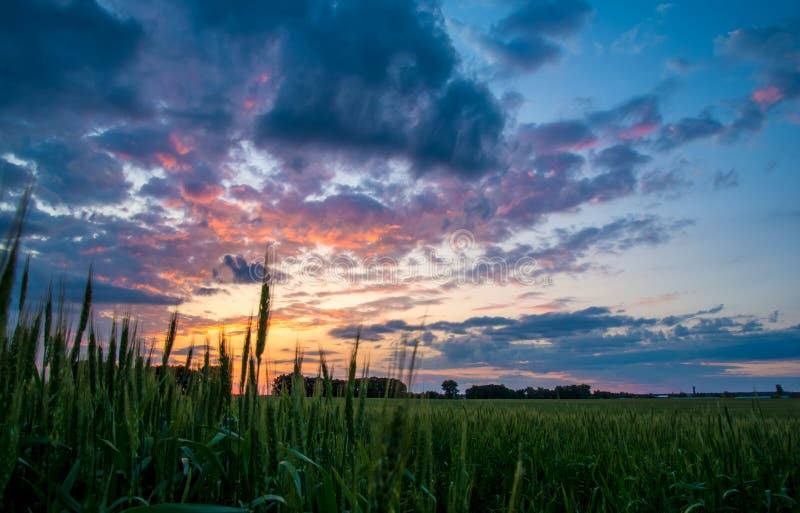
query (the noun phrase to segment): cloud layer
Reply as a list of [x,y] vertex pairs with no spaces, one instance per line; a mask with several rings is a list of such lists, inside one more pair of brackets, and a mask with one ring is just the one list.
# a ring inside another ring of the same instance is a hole
[[[316,302],[341,292],[322,283],[304,296],[299,291],[319,269],[374,258],[410,268],[467,255],[472,285],[486,284],[486,273],[524,261],[528,279],[589,274],[601,268],[596,259],[663,245],[693,227],[694,220],[619,206],[676,199],[697,184],[679,163],[665,169],[665,158],[677,163],[688,148],[744,141],[762,132],[769,121],[791,109],[799,94],[797,22],[733,30],[715,38],[715,59],[754,69],[752,91],[672,115],[670,88],[642,84],[639,93],[597,106],[592,100],[564,115],[539,118],[524,109],[548,100],[527,95],[523,81],[577,55],[599,10],[583,1],[529,0],[501,5],[491,20],[472,19],[475,53],[465,50],[451,32],[456,23],[439,2],[374,0],[245,2],[241,1],[175,2],[11,1],[0,6],[0,163],[3,190],[0,229],[7,227],[24,187],[34,186],[35,200],[28,220],[25,247],[33,256],[33,286],[45,287],[51,278],[63,279],[68,298],[79,299],[85,269],[93,263],[98,303],[149,305],[155,308],[234,296],[236,288],[257,282],[265,270],[256,263],[270,242],[277,258],[295,262],[272,272],[295,296],[281,308],[283,320],[318,318],[336,337],[360,316],[380,316],[443,303],[465,283],[424,274],[419,282],[373,283],[364,278],[378,266],[352,266],[363,302],[336,310]],[[652,330],[606,310],[587,309],[567,317],[523,318],[476,326],[441,324],[434,346],[449,363],[483,360],[486,353],[519,360],[514,342],[523,332],[588,344],[583,338],[600,334],[603,345],[622,343],[608,329]],[[745,182],[736,167],[710,171],[714,190],[728,189]],[[372,340],[403,331],[399,318],[364,332]],[[587,329],[559,336],[544,330],[544,321],[551,329],[560,322]],[[687,72],[689,61],[675,57],[669,62]],[[473,62],[482,59],[490,63],[489,73]],[[442,339],[444,331],[467,338]]]

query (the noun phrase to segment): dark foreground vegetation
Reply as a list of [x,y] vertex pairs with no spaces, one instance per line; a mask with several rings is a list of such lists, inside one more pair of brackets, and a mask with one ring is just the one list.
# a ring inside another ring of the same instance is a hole
[[[91,280],[88,284],[80,316],[70,330],[62,303],[50,290],[40,304],[27,300],[24,269],[18,309],[10,307],[22,218],[19,214],[0,263],[0,327],[0,375],[0,510],[5,512],[232,511],[332,512],[605,511],[797,511],[800,422],[797,401],[492,401],[435,401],[400,399],[368,399],[370,381],[357,379],[355,343],[342,398],[333,397],[334,383],[322,354],[315,386],[309,391],[298,357],[287,388],[277,397],[259,396],[257,384],[267,382],[261,359],[266,344],[270,305],[269,283],[264,281],[258,315],[247,334],[239,386],[232,395],[234,378],[228,341],[222,336],[214,353],[204,348],[200,365],[167,366],[175,337],[178,317],[173,316],[160,351],[153,350],[136,335],[135,324],[123,317],[102,340],[91,323]],[[394,379],[408,383],[412,376],[414,353],[398,356]]]

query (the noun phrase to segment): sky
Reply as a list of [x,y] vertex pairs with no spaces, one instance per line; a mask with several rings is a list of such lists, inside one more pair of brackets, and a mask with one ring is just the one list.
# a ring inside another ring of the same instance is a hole
[[225,332],[238,351],[266,269],[273,284],[272,320],[267,351],[272,375],[288,370],[297,347],[305,354],[306,373],[315,373],[320,349],[341,376],[357,330],[362,329],[361,363],[374,375],[386,375],[398,350],[418,343],[420,358],[415,389],[437,390],[444,379],[456,379],[462,390],[473,384],[502,383],[514,388],[586,383],[595,389],[651,392],[705,391],[800,390],[800,205],[800,171],[800,3],[786,1],[622,2],[462,0],[218,1],[8,0],[0,8],[0,229],[6,230],[25,187],[33,187],[34,200],[27,221],[23,250],[31,256],[31,295],[42,293],[51,280],[62,284],[73,311],[80,300],[90,264],[94,274],[94,316],[98,330],[108,332],[110,320],[130,312],[139,320],[139,333],[150,339],[162,339],[170,312],[180,313],[180,336],[175,359]]

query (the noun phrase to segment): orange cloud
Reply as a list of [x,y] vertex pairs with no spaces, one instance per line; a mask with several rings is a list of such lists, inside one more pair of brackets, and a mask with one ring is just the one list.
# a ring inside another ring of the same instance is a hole
[[139,283],[140,284],[134,284],[130,285],[130,288],[138,290],[142,290],[160,296],[165,292],[163,290],[152,286],[151,285]]
[[81,254],[86,255],[92,255],[104,253],[110,249],[109,247],[99,246],[98,246],[84,250],[81,251]]
[[159,152],[155,154],[156,159],[157,159],[163,168],[170,170],[175,169],[177,165],[177,161],[175,157],[169,154]]
[[173,147],[178,154],[182,156],[188,154],[193,148],[189,145],[180,140],[180,138],[174,133],[170,135],[170,141]]
[[410,236],[404,236],[399,233],[401,226],[393,224],[387,224],[378,226],[361,228],[357,226],[350,226],[338,228],[320,226],[314,227],[295,228],[291,226],[287,226],[282,229],[282,235],[285,240],[299,244],[316,244],[343,249],[356,250],[371,252],[385,251],[392,248],[398,240],[411,240]]
[[[174,284],[179,285],[183,285],[190,281],[190,278],[190,277],[184,274],[179,274],[175,271],[162,271],[159,275],[160,277],[169,281]],[[191,280],[192,281],[196,280]]]

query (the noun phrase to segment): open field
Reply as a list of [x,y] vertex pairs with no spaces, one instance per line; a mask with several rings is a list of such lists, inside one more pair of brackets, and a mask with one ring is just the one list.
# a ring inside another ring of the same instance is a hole
[[762,416],[766,418],[779,418],[796,419],[800,418],[800,401],[784,399],[762,399],[672,398],[657,399],[624,399],[600,400],[596,399],[574,400],[441,400],[436,403],[445,403],[453,407],[465,407],[469,409],[490,407],[502,410],[534,410],[541,413],[567,414],[580,412],[590,414],[606,413],[611,414],[634,413],[638,415],[648,414],[669,415],[694,415],[704,417],[727,411],[731,416],[738,417]]

